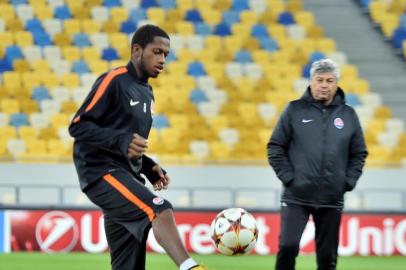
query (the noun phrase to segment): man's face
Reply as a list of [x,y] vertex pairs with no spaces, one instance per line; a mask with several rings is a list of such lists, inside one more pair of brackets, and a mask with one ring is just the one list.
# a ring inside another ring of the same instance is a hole
[[311,81],[310,88],[311,86],[311,93],[314,99],[323,103],[327,105],[331,103],[334,97],[337,90],[337,79],[334,74],[335,73],[328,72],[324,73],[315,73],[312,78]]
[[169,39],[162,37],[156,36],[153,41],[146,45],[147,46],[143,49],[137,44],[133,46],[133,58],[135,58],[137,64],[143,76],[156,78],[163,70],[166,58],[169,53],[170,43]]

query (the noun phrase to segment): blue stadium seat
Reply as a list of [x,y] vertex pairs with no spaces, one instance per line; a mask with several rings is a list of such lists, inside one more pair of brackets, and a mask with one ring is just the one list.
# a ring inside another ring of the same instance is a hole
[[72,72],[76,73],[80,75],[81,74],[90,72],[89,68],[86,62],[82,60],[77,60],[79,61],[75,61],[72,65]]
[[351,106],[354,107],[361,105],[362,103],[359,97],[358,96],[358,95],[351,93],[347,93],[346,96],[346,103]]
[[222,22],[215,26],[214,33],[216,35],[222,36],[226,36],[231,35],[231,31],[230,26],[226,23]]
[[316,61],[320,61],[319,60],[327,58],[325,57],[327,56],[323,53],[319,51],[315,51],[310,55],[309,62],[312,63]]
[[194,103],[197,104],[201,102],[205,102],[208,101],[208,98],[205,92],[202,90],[198,88],[193,90],[192,90],[189,96],[189,100]]
[[192,76],[196,77],[198,76],[202,76],[206,74],[205,68],[201,62],[196,61],[194,62],[189,63],[188,68],[188,69],[187,73]]
[[12,62],[11,62],[8,60],[4,58],[2,59],[0,59],[0,73],[7,71],[9,71],[13,70]]
[[252,62],[252,57],[250,52],[242,49],[242,50],[237,51],[234,56],[234,60],[237,62],[243,63],[247,63]]
[[157,2],[154,0],[142,0],[140,5],[141,7],[146,9],[149,8],[153,7],[157,7],[159,6]]
[[238,12],[234,10],[228,10],[223,13],[223,22],[227,23],[228,25],[232,25],[239,22],[240,20],[240,16],[239,12]]
[[176,52],[174,50],[170,50],[170,52],[166,58],[165,62],[168,63],[173,62],[171,61],[176,61],[177,59]]
[[109,8],[114,7],[120,7],[121,5],[121,4],[120,0],[104,0],[103,3],[103,5]]
[[133,34],[131,33],[135,32],[136,28],[136,24],[131,20],[127,20],[127,21],[122,22],[120,28],[120,32],[122,32],[128,34]]
[[176,0],[157,0],[159,6],[164,9],[172,9],[176,8],[177,2],[176,4]]
[[277,51],[279,47],[278,46],[277,42],[273,39],[269,37],[270,38],[260,38],[259,40],[261,48],[268,51]]
[[210,25],[204,22],[194,23],[195,31],[195,33],[202,36],[206,36],[212,34],[212,30]]
[[55,7],[54,12],[54,18],[62,20],[68,19],[72,17],[72,15],[70,11],[68,6],[64,5],[66,6],[59,6]]
[[302,77],[306,78],[310,78],[310,71],[312,63],[307,63],[304,67],[303,65],[302,72]]
[[400,49],[402,48],[402,44],[406,39],[406,29],[402,27],[399,27],[394,31],[392,39],[394,47],[398,49]]
[[25,29],[33,33],[40,31],[44,31],[44,29],[42,25],[41,21],[35,18],[33,18],[28,20],[27,20],[25,24]]
[[268,31],[266,25],[262,24],[256,24],[252,26],[251,31],[251,35],[259,39],[262,38],[268,38],[269,36]]
[[129,18],[135,23],[137,23],[142,20],[146,20],[146,13],[145,9],[139,8],[134,8],[130,10],[129,14]]
[[195,23],[204,21],[203,20],[202,17],[199,11],[200,10],[194,9],[190,9],[192,10],[188,10],[185,15],[185,20]]
[[84,33],[76,33],[73,38],[73,44],[78,47],[86,47],[91,45],[88,35]]
[[5,49],[5,53],[4,58],[8,60],[11,64],[15,59],[20,59],[24,57],[22,51],[20,47],[16,45],[11,45],[13,46],[10,46]]
[[363,7],[368,8],[371,1],[372,0],[360,0],[360,5]]
[[153,124],[151,125],[155,128],[160,129],[169,127],[169,122],[167,116],[159,114],[158,115],[154,115]]
[[32,98],[38,102],[43,101],[41,100],[51,99],[51,97],[49,93],[47,88],[46,87],[38,86],[40,87],[35,87],[32,91]]
[[39,31],[34,33],[33,32],[34,43],[39,46],[48,46],[53,45],[53,43],[48,33],[44,31]]
[[102,59],[107,61],[111,61],[114,60],[119,59],[119,57],[117,51],[113,48],[110,47],[108,48],[103,49],[102,54]]
[[289,12],[287,11],[285,12],[281,12],[278,17],[278,23],[285,25],[295,24],[295,20],[293,15]]
[[249,8],[248,0],[233,0],[232,7],[233,10],[239,11],[248,10]]
[[27,115],[23,113],[14,113],[16,114],[11,114],[10,119],[10,125],[16,127],[25,126],[29,125],[29,123]]
[[27,0],[10,0],[10,3],[15,6],[17,5],[26,4],[28,3]]

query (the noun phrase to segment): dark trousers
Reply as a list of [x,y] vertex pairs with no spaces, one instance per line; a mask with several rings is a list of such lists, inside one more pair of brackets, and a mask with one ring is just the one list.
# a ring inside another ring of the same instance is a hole
[[281,210],[281,230],[279,238],[279,250],[277,256],[275,270],[294,270],[296,258],[298,254],[300,240],[310,215],[312,215],[315,226],[316,256],[317,258],[317,270],[335,270],[337,263],[337,254],[339,238],[339,230],[342,212],[342,208],[317,208],[295,204],[288,204],[283,203]]

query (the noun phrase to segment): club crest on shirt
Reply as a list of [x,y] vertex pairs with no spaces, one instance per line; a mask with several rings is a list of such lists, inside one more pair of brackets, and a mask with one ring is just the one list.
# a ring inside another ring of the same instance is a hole
[[152,198],[154,199],[152,200],[155,205],[162,205],[164,203],[164,199],[160,197],[154,197],[156,198]]
[[334,126],[338,129],[342,129],[344,126],[344,121],[340,118],[335,118],[334,121]]

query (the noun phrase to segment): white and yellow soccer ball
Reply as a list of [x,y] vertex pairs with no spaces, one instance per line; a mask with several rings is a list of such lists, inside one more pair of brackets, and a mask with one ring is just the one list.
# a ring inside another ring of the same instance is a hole
[[227,255],[243,255],[251,252],[257,242],[258,234],[258,230],[255,218],[247,211],[241,208],[229,208],[220,212],[214,219],[211,224],[211,237],[215,246],[220,253]]

